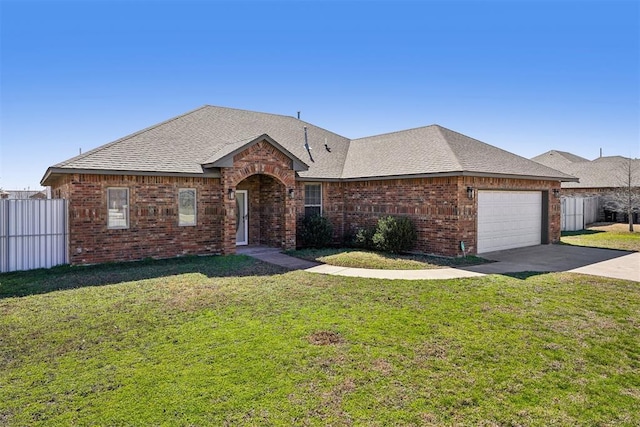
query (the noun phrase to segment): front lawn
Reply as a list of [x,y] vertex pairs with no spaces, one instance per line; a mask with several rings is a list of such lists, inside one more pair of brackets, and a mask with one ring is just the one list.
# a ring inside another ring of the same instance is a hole
[[562,232],[561,242],[565,244],[623,250],[632,251],[640,251],[640,225],[634,225],[634,232],[628,232],[628,224],[612,224],[602,223],[600,224],[594,224],[583,230]]
[[488,262],[487,260],[474,256],[470,256],[462,258],[453,258],[422,255],[401,255],[346,248],[337,249],[331,248],[325,249],[305,249],[285,252],[289,255],[309,260],[332,265],[346,267],[377,269],[406,270],[427,269],[433,269],[449,267],[476,265]]
[[[640,358],[640,290],[637,283],[564,273],[515,277],[497,276],[445,281],[392,281],[319,275],[298,271],[278,275],[268,266],[244,257],[212,257],[184,261],[189,267],[173,261],[126,265],[126,275],[137,279],[125,282],[112,267],[90,267],[84,288],[81,269],[71,268],[49,280],[47,274],[19,273],[0,275],[0,389],[0,425],[462,425],[640,425]],[[42,282],[48,290],[37,294]]]

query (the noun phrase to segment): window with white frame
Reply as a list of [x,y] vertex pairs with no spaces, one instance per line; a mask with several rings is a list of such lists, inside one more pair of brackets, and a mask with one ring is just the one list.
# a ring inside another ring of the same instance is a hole
[[322,215],[322,187],[320,183],[313,183],[311,184],[305,184],[304,194],[305,208],[305,217],[309,217],[315,215]]
[[196,189],[183,188],[178,190],[178,196],[179,226],[191,226],[196,225]]
[[108,228],[113,229],[124,229],[129,228],[129,188],[107,188]]

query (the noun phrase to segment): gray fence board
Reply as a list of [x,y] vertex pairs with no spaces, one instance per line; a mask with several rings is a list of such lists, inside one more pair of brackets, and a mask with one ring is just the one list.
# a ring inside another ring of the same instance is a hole
[[596,196],[594,197],[563,197],[561,200],[561,231],[572,231],[583,230],[586,225],[597,221],[600,205],[600,198]]
[[66,200],[60,199],[47,199],[45,200],[0,200],[0,272],[5,272],[43,268],[47,268],[57,265],[68,263],[68,205]]

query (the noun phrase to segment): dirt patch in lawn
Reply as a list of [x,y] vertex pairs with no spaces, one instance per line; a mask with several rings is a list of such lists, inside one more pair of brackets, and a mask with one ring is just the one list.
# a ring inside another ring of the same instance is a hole
[[330,331],[318,331],[308,336],[308,340],[311,344],[316,345],[325,345],[338,344],[343,342],[342,337],[338,333]]

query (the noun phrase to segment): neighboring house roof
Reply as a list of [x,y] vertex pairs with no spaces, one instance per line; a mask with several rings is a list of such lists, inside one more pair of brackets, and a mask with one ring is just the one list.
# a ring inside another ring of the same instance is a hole
[[47,195],[45,191],[37,190],[4,190],[0,192],[0,198],[5,199],[46,199]]
[[564,171],[565,170],[562,168],[574,163],[584,162],[588,162],[589,160],[571,153],[557,150],[551,150],[533,158],[531,160],[535,161],[558,170]]
[[[123,173],[163,175],[218,176],[218,167],[227,165],[231,157],[264,137],[291,159],[299,176],[304,179],[333,180],[433,174],[458,174],[473,173],[527,177],[555,180],[573,180],[571,176],[436,125],[376,136],[351,140],[293,117],[213,106],[205,106],[84,153],[50,167],[42,180],[44,185],[52,175],[64,173]],[[309,151],[305,148],[304,127],[307,127]]]
[[631,162],[631,182],[632,186],[640,186],[640,159],[630,159],[620,156],[599,157],[592,161],[587,160],[575,155],[570,155],[581,160],[558,166],[555,158],[547,154],[558,151],[553,150],[535,157],[532,159],[542,164],[556,168],[566,173],[579,178],[579,182],[562,182],[562,188],[609,188],[622,187],[628,185],[629,162]]

